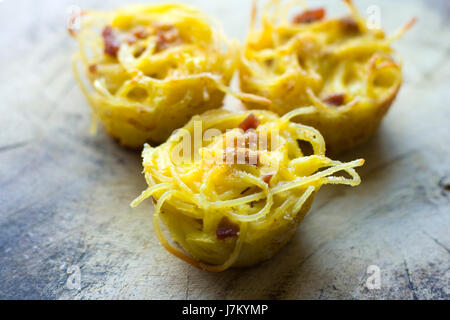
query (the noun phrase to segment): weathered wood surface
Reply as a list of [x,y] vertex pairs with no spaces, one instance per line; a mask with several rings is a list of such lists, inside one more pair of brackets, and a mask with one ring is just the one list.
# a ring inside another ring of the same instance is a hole
[[[367,298],[450,299],[449,279],[450,229],[450,106],[450,25],[450,4],[446,1],[357,1],[362,10],[375,3],[380,6],[384,27],[391,31],[416,14],[420,22],[396,46],[405,61],[405,85],[376,137],[364,146],[344,156],[347,160],[363,156],[368,163],[360,170],[363,182],[359,188],[325,187],[317,197],[312,209],[293,240],[273,259],[254,268],[211,274],[196,269],[174,258],[159,245],[151,223],[152,203],[148,202],[133,211],[128,204],[145,186],[138,154],[121,148],[102,132],[93,137],[88,134],[89,108],[74,80],[70,64],[75,45],[64,30],[69,5],[75,4],[83,8],[110,8],[116,5],[113,1],[17,1],[5,0],[0,3],[0,81],[0,289],[0,298],[47,298],[56,299],[143,298],[147,299],[248,298],[300,299],[309,298]],[[229,35],[243,39],[248,20],[249,3],[238,0],[216,1],[190,1],[220,18]],[[381,290],[366,289],[368,265],[378,265],[381,271]],[[81,271],[81,290],[69,289],[66,284],[70,266],[78,266]],[[331,5],[344,12],[343,6],[337,2]]]

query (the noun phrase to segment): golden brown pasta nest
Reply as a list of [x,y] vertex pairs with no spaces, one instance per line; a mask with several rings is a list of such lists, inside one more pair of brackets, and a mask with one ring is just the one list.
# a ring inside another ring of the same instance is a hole
[[[81,49],[74,59],[74,71],[81,86],[92,107],[93,113],[93,132],[98,119],[100,119],[106,131],[123,145],[134,148],[140,148],[147,141],[159,143],[165,141],[173,131],[188,122],[193,115],[221,106],[225,92],[229,92],[228,85],[237,67],[239,55],[237,45],[225,38],[217,25],[207,16],[195,8],[179,4],[162,4],[158,5],[135,5],[108,12],[83,11],[80,32],[74,33]],[[86,86],[78,72],[78,63],[81,60],[91,86]],[[240,95],[241,99],[252,98],[252,95]],[[268,99],[262,99],[266,104]]]
[[382,30],[370,26],[358,13],[350,1],[345,1],[351,9],[351,17],[324,19],[324,9],[311,9],[297,15],[289,21],[288,16],[291,7],[278,0],[271,0],[262,13],[261,28],[256,31],[254,20],[242,53],[240,68],[241,89],[245,92],[253,93],[269,98],[273,103],[267,108],[281,115],[297,108],[313,105],[317,111],[297,117],[296,121],[312,126],[319,130],[325,138],[328,154],[335,154],[347,150],[365,141],[374,133],[396,96],[402,83],[401,67],[394,59],[391,44],[413,25],[414,19],[392,36],[386,37]]
[[[197,267],[211,271],[222,271],[230,267],[249,266],[270,258],[291,239],[297,227],[310,208],[314,195],[324,184],[343,184],[355,186],[361,182],[354,168],[365,163],[361,159],[346,163],[332,160],[325,156],[325,143],[319,132],[311,127],[291,122],[291,118],[309,111],[303,108],[280,117],[272,112],[261,110],[233,113],[221,110],[213,110],[194,117],[189,123],[170,137],[167,142],[157,147],[145,146],[143,153],[143,164],[146,181],[150,187],[131,205],[135,206],[152,195],[155,201],[154,222],[155,230],[163,246],[176,256]],[[171,244],[164,235],[160,222],[161,217],[171,237],[181,248]],[[244,156],[240,159],[232,157],[240,152]],[[250,161],[250,155],[254,155],[254,162]],[[310,154],[304,144],[309,144]]]

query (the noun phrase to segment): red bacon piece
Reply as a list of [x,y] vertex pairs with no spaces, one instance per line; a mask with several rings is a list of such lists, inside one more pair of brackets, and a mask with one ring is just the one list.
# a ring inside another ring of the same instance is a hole
[[115,58],[117,57],[117,54],[120,48],[120,43],[114,34],[113,30],[110,26],[106,26],[103,30],[102,35],[104,42],[105,47],[104,52],[105,54]]
[[156,47],[155,52],[159,52],[167,48],[170,44],[175,43],[181,38],[179,38],[180,36],[178,31],[179,30],[174,27],[170,27],[163,29],[159,29],[156,36],[157,38],[156,43]]
[[147,38],[149,34],[148,30],[147,30],[143,27],[139,27],[138,29],[133,32],[133,34],[136,38],[143,39]]
[[239,124],[238,128],[242,129],[244,132],[251,129],[255,129],[259,126],[260,122],[260,120],[252,113],[251,113]]
[[274,173],[271,173],[264,175],[262,178],[265,183],[269,184],[270,182],[270,181],[274,175]]
[[95,64],[93,64],[88,67],[89,71],[89,72],[93,73],[97,72],[97,65]]
[[336,106],[340,106],[344,104],[345,98],[345,94],[341,93],[334,93],[336,94],[332,94],[324,99],[324,102],[328,104]]
[[227,217],[223,217],[219,223],[216,233],[217,239],[222,240],[232,237],[237,237],[240,230],[240,226],[230,221]]
[[323,8],[319,8],[317,9],[313,9],[307,10],[298,14],[294,17],[292,21],[294,24],[309,23],[310,23],[321,20],[325,17],[325,9]]

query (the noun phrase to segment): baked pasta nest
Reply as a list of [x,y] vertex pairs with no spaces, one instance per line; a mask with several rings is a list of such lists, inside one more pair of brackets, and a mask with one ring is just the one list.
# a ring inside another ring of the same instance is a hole
[[[133,207],[150,197],[155,201],[154,218],[154,228],[161,243],[171,253],[194,266],[210,271],[219,272],[231,267],[250,266],[270,258],[287,243],[310,208],[314,195],[323,185],[332,184],[359,185],[360,178],[354,169],[364,164],[362,159],[346,163],[332,160],[325,156],[325,143],[320,133],[314,128],[292,122],[291,118],[313,111],[312,107],[299,109],[280,117],[271,112],[262,110],[234,113],[221,110],[213,110],[196,117],[170,137],[167,142],[157,147],[145,146],[143,153],[143,164],[145,177],[149,187],[132,203]],[[182,248],[172,245],[163,232],[160,219],[164,222],[172,239]]]
[[[251,95],[237,93],[229,89],[228,85],[237,67],[239,57],[237,44],[225,38],[218,24],[200,11],[192,7],[179,4],[162,4],[158,5],[135,5],[108,12],[84,11],[81,15],[81,30],[68,29],[78,41],[80,50],[74,59],[74,73],[93,109],[93,122],[92,129],[94,133],[99,118],[107,132],[126,146],[139,148],[147,141],[158,143],[162,142],[176,129],[188,122],[192,115],[201,113],[207,110],[220,107],[225,93],[231,93],[243,100],[269,104],[269,100]],[[85,85],[78,71],[80,60],[91,86]]]
[[[352,15],[341,18],[326,18],[324,8],[308,9],[302,1],[292,1],[270,0],[262,12],[260,29],[256,27],[256,4],[253,9],[251,26],[241,58],[240,70],[241,90],[266,97],[272,101],[268,109],[282,115],[296,108],[314,105],[316,112],[299,116],[296,120],[304,124],[311,125],[321,132],[327,144],[327,153],[334,154],[350,149],[368,139],[377,128],[381,120],[396,96],[402,82],[401,65],[396,61],[391,44],[415,23],[415,18],[389,37],[377,26],[366,21],[359,13],[350,0],[345,1]],[[292,17],[289,15],[293,7],[299,5],[305,10]]]

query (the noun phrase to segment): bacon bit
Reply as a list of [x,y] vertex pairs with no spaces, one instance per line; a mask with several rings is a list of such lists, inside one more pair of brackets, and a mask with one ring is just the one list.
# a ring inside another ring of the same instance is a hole
[[237,237],[240,230],[240,226],[230,221],[227,217],[223,217],[219,223],[216,233],[217,239],[222,240],[232,237]]
[[251,150],[247,148],[228,148],[224,151],[223,158],[223,163],[228,164],[227,161],[232,161],[231,165],[232,164],[241,164],[258,165],[260,161],[259,153],[256,151]]
[[143,39],[147,38],[149,35],[148,30],[143,27],[139,27],[138,29],[133,32],[133,34],[136,38]]
[[157,38],[156,43],[156,47],[155,52],[159,52],[167,48],[171,44],[175,43],[179,38],[179,34],[178,30],[174,27],[171,27],[167,29],[159,29],[156,36]]
[[359,33],[360,31],[359,25],[358,24],[353,17],[344,17],[339,20],[343,29],[347,32],[352,33]]
[[247,117],[247,118],[242,121],[238,126],[238,128],[242,129],[245,132],[251,129],[255,129],[259,126],[260,122],[260,120],[252,113],[250,113]]
[[91,65],[90,64],[89,68],[88,68],[91,73],[93,73],[97,72],[97,65],[95,64]]
[[138,27],[138,29],[136,29],[130,34],[126,37],[126,42],[129,44],[133,44],[139,39],[143,39],[147,38],[149,34],[147,30],[143,27]]
[[113,30],[110,26],[106,26],[108,27],[105,27],[102,33],[102,36],[104,40],[105,47],[104,52],[105,54],[115,58],[117,57],[117,52],[119,51],[120,47],[120,43],[115,36]]
[[102,37],[108,37],[113,36],[113,30],[111,26],[108,26],[104,27],[104,28],[102,32]]
[[270,181],[274,175],[274,173],[271,173],[264,175],[262,178],[263,181],[267,184],[271,183],[270,182]]
[[310,23],[321,20],[325,17],[325,9],[323,8],[317,8],[319,9],[315,9],[307,10],[294,16],[293,20],[291,21],[295,24],[308,23]]
[[336,106],[340,106],[344,104],[345,96],[345,94],[341,93],[334,93],[336,94],[332,94],[324,99],[323,101],[328,104]]

